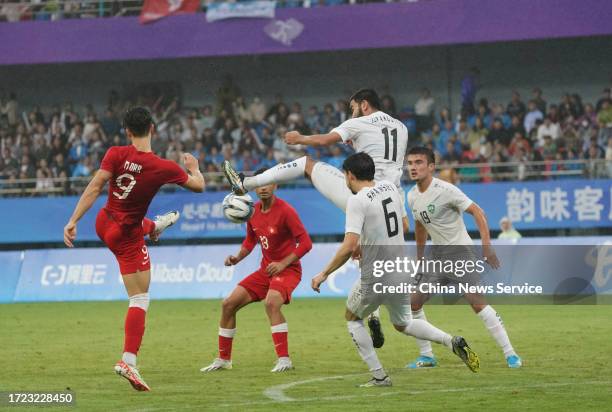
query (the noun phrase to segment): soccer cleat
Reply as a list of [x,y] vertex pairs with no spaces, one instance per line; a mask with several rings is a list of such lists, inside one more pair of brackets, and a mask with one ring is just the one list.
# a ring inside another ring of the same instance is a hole
[[177,211],[171,211],[161,215],[157,215],[154,221],[156,227],[150,235],[149,234],[150,239],[154,241],[158,241],[160,236],[163,231],[174,224],[179,218],[181,214]]
[[452,339],[452,349],[455,354],[461,358],[463,362],[467,365],[470,370],[475,373],[479,371],[480,363],[478,355],[473,351],[469,347],[467,343],[463,337],[459,336],[454,336]]
[[379,318],[371,314],[368,320],[368,325],[374,348],[381,348],[384,344],[385,339],[384,336]]
[[294,369],[294,368],[290,359],[291,358],[285,357],[280,357],[282,358],[278,358],[277,362],[273,369],[270,371],[274,373],[280,372],[283,372]]
[[435,357],[421,356],[419,356],[416,360],[406,365],[406,368],[411,369],[431,368],[436,367],[438,363]]
[[230,185],[233,192],[238,195],[245,195],[248,191],[243,187],[244,174],[236,172],[236,171],[228,160],[224,160],[221,167]]
[[509,368],[521,368],[522,366],[522,360],[519,356],[515,354],[516,355],[511,355],[506,358],[507,364]]
[[373,377],[367,382],[357,386],[360,387],[387,387],[392,386],[392,382],[389,376],[385,376],[384,378],[380,379]]
[[138,391],[150,391],[150,387],[145,383],[136,367],[131,366],[121,360],[115,365],[114,369],[117,374],[127,379],[134,389]]
[[209,366],[201,368],[200,371],[203,372],[210,372],[224,369],[228,370],[232,369],[232,361],[219,358],[216,358]]

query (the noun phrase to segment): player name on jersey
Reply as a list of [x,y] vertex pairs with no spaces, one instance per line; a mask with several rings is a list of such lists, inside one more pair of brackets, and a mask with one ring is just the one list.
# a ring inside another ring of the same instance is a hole
[[126,160],[124,164],[124,170],[135,173],[141,173],[142,169],[142,165],[131,162]]

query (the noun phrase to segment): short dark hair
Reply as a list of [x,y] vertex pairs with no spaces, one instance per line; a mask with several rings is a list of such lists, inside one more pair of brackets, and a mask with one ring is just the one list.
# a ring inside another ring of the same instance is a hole
[[413,147],[408,151],[407,155],[425,155],[427,159],[427,163],[430,164],[435,164],[435,155],[433,151],[429,148],[420,146],[415,146],[417,147]]
[[267,170],[269,169],[265,167],[260,167],[262,168],[257,169],[254,173],[253,175],[255,176],[259,175],[263,173]]
[[342,169],[347,172],[351,172],[358,180],[363,181],[369,181],[374,180],[375,170],[375,165],[373,160],[367,153],[363,152],[359,152],[353,154],[346,158],[342,165]]
[[123,122],[123,126],[125,129],[129,129],[131,133],[135,136],[140,137],[146,136],[150,128],[153,123],[152,117],[150,113],[146,108],[142,107],[134,107],[127,110],[124,116]]
[[354,101],[360,103],[365,100],[375,109],[380,109],[381,105],[380,99],[377,93],[372,89],[361,89],[356,92],[350,97],[349,102]]

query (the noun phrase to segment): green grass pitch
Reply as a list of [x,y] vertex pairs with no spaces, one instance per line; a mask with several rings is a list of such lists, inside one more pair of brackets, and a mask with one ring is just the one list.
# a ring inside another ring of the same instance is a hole
[[102,411],[229,410],[349,410],[356,411],[453,410],[488,411],[521,410],[553,411],[558,410],[612,410],[612,371],[611,332],[612,306],[497,306],[515,347],[523,359],[524,367],[519,370],[508,370],[501,352],[468,306],[426,306],[429,321],[451,333],[464,335],[481,358],[481,372],[474,375],[453,355],[438,345],[434,346],[441,366],[432,370],[409,371],[402,367],[418,354],[414,340],[395,332],[382,311],[387,342],[378,352],[394,383],[392,388],[356,388],[370,377],[348,334],[343,316],[345,301],[338,299],[297,299],[284,310],[289,323],[289,347],[296,370],[278,375],[269,373],[275,358],[268,325],[262,304],[252,304],[239,313],[233,353],[234,370],[202,375],[198,370],[216,356],[220,301],[153,301],[149,311],[146,333],[139,358],[139,368],[152,389],[151,393],[138,393],[114,373],[113,366],[121,354],[126,302],[50,303],[0,305],[1,391],[27,390],[46,391],[72,389],[76,395],[76,406],[70,410]]

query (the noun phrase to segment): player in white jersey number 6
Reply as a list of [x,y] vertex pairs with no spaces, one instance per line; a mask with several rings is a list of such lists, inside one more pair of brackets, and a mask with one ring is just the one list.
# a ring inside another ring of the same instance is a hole
[[[415,235],[419,259],[423,254],[428,234],[432,240],[434,255],[441,259],[466,257],[465,251],[472,250],[473,242],[466,229],[463,217],[464,212],[473,215],[481,237],[483,258],[495,270],[500,264],[494,251],[491,247],[489,229],[486,216],[481,208],[464,194],[458,187],[434,177],[435,165],[434,153],[430,149],[423,147],[415,147],[409,150],[407,158],[408,169],[410,177],[417,184],[408,192],[407,201],[415,221]],[[486,301],[485,297],[477,293],[466,293],[465,297],[503,351],[508,367],[519,368],[523,365],[521,359],[514,350],[500,316]],[[413,362],[406,366],[409,368],[435,367],[437,362],[433,354],[431,345],[428,341],[418,340],[421,355]],[[452,273],[436,273],[424,275],[422,281],[431,284],[456,284],[460,278],[464,282],[475,283],[479,281],[475,276],[471,281],[465,277],[461,278]],[[426,319],[422,306],[429,296],[417,293],[412,296],[412,316],[417,319]]]
[[403,334],[440,343],[452,350],[475,373],[479,368],[479,357],[470,349],[464,338],[457,336],[453,337],[425,321],[412,318],[410,310],[410,296],[402,291],[395,293],[381,287],[385,286],[400,285],[410,277],[406,273],[390,272],[378,278],[374,269],[377,261],[393,261],[400,258],[406,251],[404,237],[399,228],[398,218],[402,208],[399,191],[395,185],[387,181],[374,181],[374,162],[366,153],[357,153],[348,157],[343,164],[347,187],[355,194],[349,198],[346,213],[346,224],[344,241],[324,270],[312,279],[312,289],[318,292],[322,283],[335,271],[347,262],[355,249],[361,246],[360,278],[353,287],[346,304],[346,316],[348,330],[360,355],[374,376],[361,387],[383,386],[391,386],[391,381],[384,370],[378,358],[372,342],[366,331],[362,320],[381,305],[387,307],[393,327]]
[[[295,131],[288,132],[285,136],[286,143],[290,145],[327,146],[342,142],[352,144],[356,152],[365,152],[373,159],[375,166],[375,181],[387,180],[398,188],[402,203],[402,219],[404,232],[408,231],[408,221],[404,203],[404,195],[399,182],[403,173],[403,166],[408,140],[408,132],[406,126],[398,120],[379,110],[381,106],[379,97],[375,91],[370,89],[360,89],[349,99],[353,117],[326,134],[305,136]],[[243,194],[258,187],[273,184],[280,184],[304,177],[310,179],[317,190],[344,212],[351,193],[345,183],[343,173],[338,169],[326,163],[305,156],[284,164],[280,164],[257,176],[248,177],[236,172],[228,161],[223,162],[222,168],[235,194]],[[378,316],[374,316],[368,321],[375,347],[382,347],[384,340]]]

